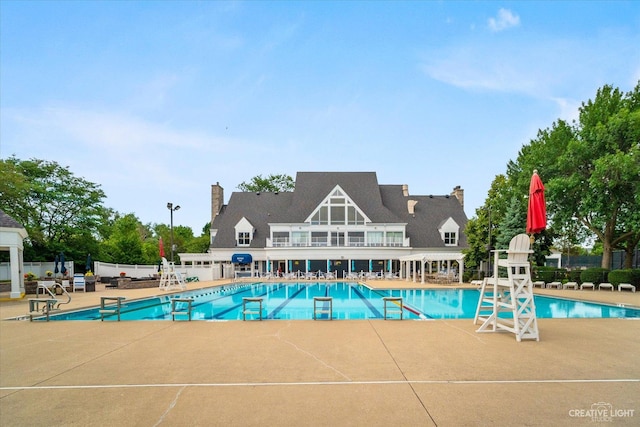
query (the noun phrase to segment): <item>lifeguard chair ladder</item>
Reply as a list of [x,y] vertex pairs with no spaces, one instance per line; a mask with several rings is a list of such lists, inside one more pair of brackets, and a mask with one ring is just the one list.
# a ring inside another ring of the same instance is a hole
[[[491,332],[506,331],[514,333],[518,342],[524,339],[534,339],[539,342],[539,335],[535,307],[528,255],[532,252],[529,248],[531,239],[525,234],[519,234],[512,239],[508,250],[494,251],[494,268],[493,277],[485,278],[480,290],[480,296],[474,320],[474,324],[482,323],[476,332]],[[498,276],[499,267],[507,267],[507,278]],[[507,259],[499,259],[499,252],[507,252]]]

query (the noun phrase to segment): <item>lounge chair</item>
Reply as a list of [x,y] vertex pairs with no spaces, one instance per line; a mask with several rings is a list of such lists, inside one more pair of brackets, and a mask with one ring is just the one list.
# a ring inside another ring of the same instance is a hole
[[629,283],[620,283],[618,286],[618,291],[622,292],[622,289],[626,289],[630,290],[635,293],[636,291],[636,287],[633,285]]
[[483,280],[472,280],[470,283],[470,284],[475,286],[479,289],[483,284]]
[[546,284],[546,288],[549,289],[553,287],[554,287],[557,289],[561,289],[562,287],[562,283],[558,281],[554,281]]
[[586,288],[590,288],[593,290],[595,290],[595,286],[594,283],[590,282],[585,282],[580,285],[580,290],[584,290]]
[[614,289],[614,286],[610,283],[604,282],[606,283],[600,283],[598,286],[598,290],[602,290],[604,287],[604,289],[608,289],[611,291],[615,290]]
[[533,283],[533,287],[534,289],[537,285],[538,286],[542,289],[546,288],[545,287],[545,282],[543,281],[534,281]]
[[563,289],[567,289],[571,288],[575,290],[577,290],[579,286],[577,282],[568,282],[563,285]]

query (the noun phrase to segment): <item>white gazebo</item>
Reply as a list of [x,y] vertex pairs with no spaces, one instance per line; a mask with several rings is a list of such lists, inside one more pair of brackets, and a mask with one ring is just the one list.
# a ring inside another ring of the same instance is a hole
[[[438,271],[442,269],[446,271],[449,278],[456,280],[460,283],[463,283],[464,263],[464,255],[460,252],[425,252],[399,257],[401,264],[401,276],[407,280],[412,278],[415,283],[418,272],[421,272],[421,283],[425,283],[427,273],[431,273],[431,264],[435,261],[438,265]],[[456,274],[452,274],[452,262],[457,262],[459,269]]]
[[0,210],[0,251],[10,251],[10,269],[11,287],[10,298],[20,298],[24,295],[25,291],[23,271],[23,251],[24,249],[23,242],[28,236],[25,228],[13,218],[5,213],[4,211]]

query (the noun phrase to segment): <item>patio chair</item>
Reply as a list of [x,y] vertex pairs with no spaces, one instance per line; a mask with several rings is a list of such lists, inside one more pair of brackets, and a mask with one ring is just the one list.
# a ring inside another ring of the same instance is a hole
[[37,281],[36,295],[38,296],[42,291],[43,296],[47,294],[52,295],[53,293],[52,289],[56,282],[52,280],[47,280],[45,281]]
[[84,275],[80,274],[75,274],[73,278],[73,286],[72,291],[76,293],[76,290],[81,290],[86,293],[86,283]]

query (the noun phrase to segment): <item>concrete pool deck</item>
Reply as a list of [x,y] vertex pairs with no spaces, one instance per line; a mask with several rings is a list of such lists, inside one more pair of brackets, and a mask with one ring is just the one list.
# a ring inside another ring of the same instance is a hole
[[[0,413],[0,426],[114,425],[127,426],[246,425],[436,425],[440,426],[489,425],[592,425],[595,417],[605,425],[615,424],[638,425],[640,421],[640,320],[606,319],[538,319],[541,340],[517,342],[511,333],[477,333],[472,320],[400,321],[368,320],[357,321],[167,322],[32,322],[3,320],[27,313],[27,301],[0,301]],[[640,307],[640,293],[535,289],[537,293]],[[106,290],[98,285],[95,293],[74,293],[70,309],[97,305],[101,296],[126,296],[128,300],[162,293],[158,289]],[[425,285],[404,281],[367,281],[371,287],[450,288],[458,285]],[[228,281],[189,283],[190,289],[229,282]]]

